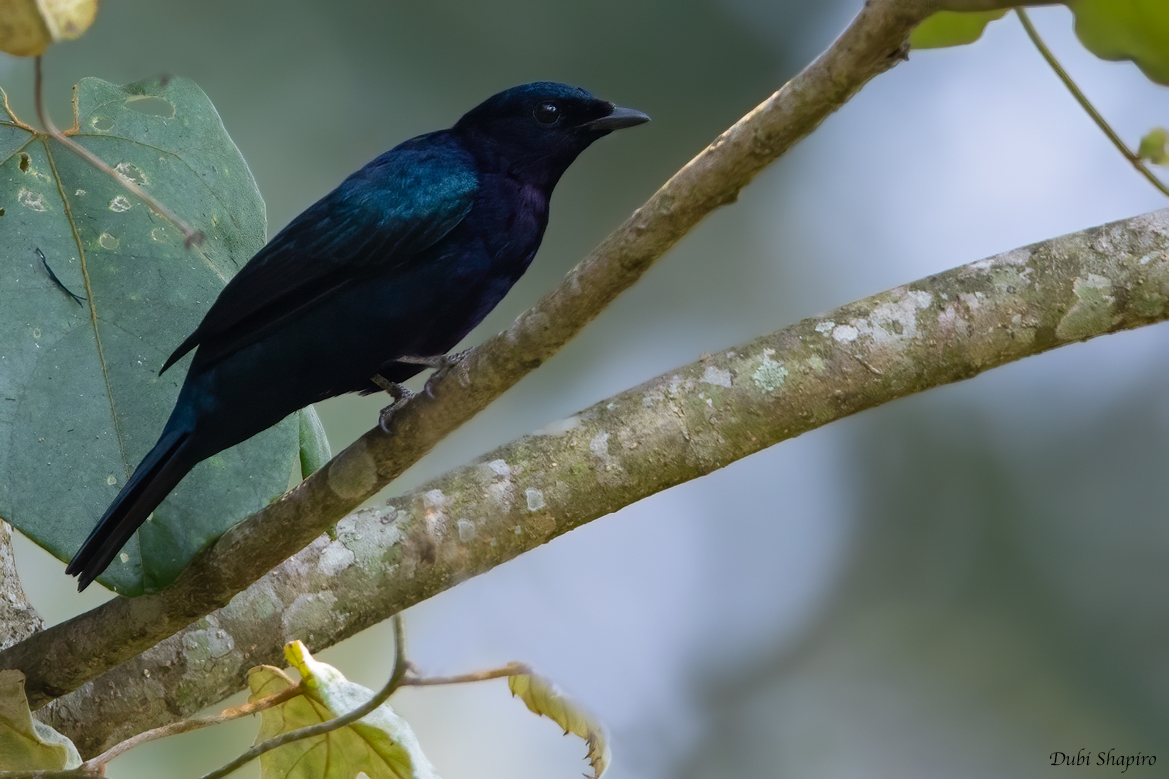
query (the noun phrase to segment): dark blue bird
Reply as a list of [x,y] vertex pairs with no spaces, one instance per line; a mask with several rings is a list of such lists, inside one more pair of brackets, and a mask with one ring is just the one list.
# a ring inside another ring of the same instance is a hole
[[578,88],[543,82],[515,87],[495,95],[463,116],[452,128],[416,137],[379,156],[297,217],[248,262],[225,287],[200,324],[166,361],[164,371],[193,349],[195,353],[175,407],[156,445],[144,458],[66,569],[84,589],[108,564],[148,516],[195,464],[252,436],[311,403],[347,393],[383,390],[435,364],[495,307],[529,265],[540,244],[547,223],[549,198],[558,179],[585,148],[611,131],[649,121],[647,115],[603,101]]

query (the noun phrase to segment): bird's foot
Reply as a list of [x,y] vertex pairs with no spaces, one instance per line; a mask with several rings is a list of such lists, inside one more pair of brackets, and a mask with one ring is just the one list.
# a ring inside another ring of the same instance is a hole
[[393,402],[381,410],[379,416],[379,426],[384,432],[389,433],[389,424],[393,414],[414,396],[412,392],[400,384],[389,381],[379,374],[375,374],[370,380],[384,390],[393,398]]
[[465,350],[454,354],[429,357],[398,357],[397,362],[426,366],[435,370],[428,378],[424,387],[424,392],[431,398],[435,397],[434,386],[453,369],[457,369],[460,382],[463,386],[469,386],[469,376],[465,357],[469,354],[470,350]]

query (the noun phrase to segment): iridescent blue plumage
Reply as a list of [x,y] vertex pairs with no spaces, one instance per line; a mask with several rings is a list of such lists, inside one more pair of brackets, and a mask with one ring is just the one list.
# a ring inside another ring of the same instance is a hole
[[501,92],[466,114],[453,128],[413,138],[375,159],[297,217],[254,256],[226,286],[201,323],[164,364],[164,371],[191,350],[196,350],[175,407],[155,447],[140,464],[67,568],[82,589],[101,573],[142,522],[196,463],[248,438],[308,404],[345,393],[378,389],[374,376],[396,383],[417,374],[423,366],[398,358],[428,358],[446,354],[500,301],[532,261],[547,224],[548,200],[558,179],[582,150],[610,131],[648,121],[645,115],[598,99],[581,89],[541,81]]

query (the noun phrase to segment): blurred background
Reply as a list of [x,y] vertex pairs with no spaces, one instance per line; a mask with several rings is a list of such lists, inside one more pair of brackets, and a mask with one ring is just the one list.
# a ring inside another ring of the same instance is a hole
[[[613,777],[1047,777],[1053,751],[1157,755],[1159,764],[1130,774],[1162,777],[1169,760],[1169,478],[1169,330],[1161,325],[1073,346],[844,420],[609,516],[408,611],[410,658],[428,674],[456,673],[519,660],[530,662],[591,708],[611,732]],[[504,328],[697,151],[824,49],[861,5],[860,0],[797,0],[400,2],[280,0],[109,1],[84,39],[52,48],[46,59],[48,104],[59,125],[68,125],[70,86],[85,75],[123,83],[168,72],[191,77],[208,93],[251,167],[268,204],[269,235],[371,157],[408,137],[442,127],[500,88],[532,80],[561,80],[651,114],[654,123],[598,142],[568,173],[557,190],[544,246],[532,269],[469,342]],[[746,190],[738,203],[713,215],[571,344],[389,489],[401,490],[680,364],[888,287],[1025,244],[1169,205],[1131,169],[1085,117],[1008,16],[971,47],[918,53],[876,81]],[[401,693],[393,699],[444,778],[579,776],[584,745],[510,699],[503,682]],[[1070,72],[1132,146],[1152,126],[1169,124],[1169,96],[1130,65],[1098,62],[1075,42],[1068,11],[1034,10],[1033,19]],[[255,736],[247,721],[138,748],[109,769],[118,778],[195,776],[225,763]],[[34,604],[54,623],[109,596],[74,592],[59,563],[25,542],[17,552]],[[321,654],[351,678],[376,689],[390,672],[389,631],[383,626]],[[336,452],[373,424],[384,400],[344,398],[318,407]],[[32,120],[31,62],[2,57],[0,79],[18,115]],[[1077,776],[1111,776],[1117,768],[1091,766]]]

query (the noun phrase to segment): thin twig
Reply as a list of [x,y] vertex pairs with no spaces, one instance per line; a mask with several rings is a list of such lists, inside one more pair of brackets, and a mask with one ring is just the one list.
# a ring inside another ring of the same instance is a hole
[[100,755],[84,763],[80,768],[95,769],[100,773],[106,763],[125,752],[143,743],[223,723],[257,713],[285,702],[303,693],[305,685],[301,682],[273,695],[237,707],[226,709],[218,714],[181,721],[146,731],[119,743]]
[[1169,189],[1144,163],[1140,156],[1131,150],[1095,108],[1070,77],[1041,39],[1022,6],[1015,9],[1022,25],[1032,42],[1075,99],[1129,162],[1162,193],[1169,197]]
[[408,666],[405,656],[404,630],[400,614],[395,614],[392,618],[395,641],[395,663],[393,671],[387,684],[366,703],[348,713],[324,722],[287,732],[254,746],[221,768],[204,775],[201,779],[220,779],[265,753],[298,740],[319,736],[348,725],[362,718],[382,705],[401,685],[406,673]]
[[[395,643],[395,668],[387,685],[365,705],[340,717],[283,734],[254,747],[223,767],[207,775],[202,779],[218,779],[266,752],[294,741],[323,734],[347,725],[371,712],[387,700],[401,686],[436,686],[478,682],[533,673],[528,664],[513,662],[499,668],[444,677],[413,677],[408,675],[409,665],[405,660],[404,634],[400,615],[393,616]],[[271,708],[304,693],[305,686],[303,681],[273,695],[210,716],[186,720],[146,731],[120,743],[72,771],[41,772],[0,772],[0,779],[62,779],[67,777],[102,776],[105,764],[133,748],[147,742],[227,722]]]
[[470,683],[527,674],[532,674],[532,669],[524,663],[513,662],[503,667],[489,670],[458,675],[441,677],[417,677],[407,676],[401,681],[401,686],[431,686]]
[[202,231],[196,230],[148,192],[125,178],[94,154],[62,133],[51,120],[43,104],[42,56],[38,55],[34,59],[34,86],[36,110],[43,127],[50,136],[71,150],[91,165],[108,175],[125,189],[138,198],[158,215],[168,221],[183,233],[185,248],[201,245],[205,237]]

